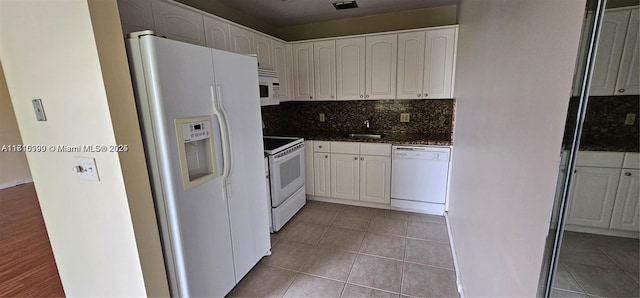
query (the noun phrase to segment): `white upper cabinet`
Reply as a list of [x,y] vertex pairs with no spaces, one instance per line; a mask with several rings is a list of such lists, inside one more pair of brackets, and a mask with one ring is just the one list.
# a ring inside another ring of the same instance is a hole
[[335,54],[335,40],[327,40],[329,41],[313,42],[314,50],[314,79],[315,100],[335,100],[336,88]]
[[365,91],[365,37],[349,38],[336,40],[336,72],[337,100],[348,100],[363,99]]
[[117,3],[123,31],[125,36],[129,33],[137,31],[148,30],[155,30],[153,15],[151,4],[151,0],[118,0]]
[[606,11],[602,25],[600,36],[591,83],[590,96],[614,95],[618,73],[628,25],[630,10]]
[[170,39],[176,40],[198,45],[206,46],[204,27],[204,18],[202,14],[195,11],[162,1],[152,1],[153,17],[156,31],[154,32],[159,36],[164,36]]
[[398,35],[398,61],[397,98],[411,99],[430,98],[428,99],[452,98],[453,74],[455,60],[456,34],[456,28],[445,28],[416,32],[402,33]]
[[278,100],[281,101],[291,100],[291,93],[290,89],[291,82],[290,75],[292,67],[290,57],[291,55],[289,50],[290,46],[276,40],[272,40],[273,57],[274,69],[277,72],[280,85]]
[[386,34],[366,37],[365,62],[365,99],[392,99],[396,98],[397,44],[397,34]]
[[259,66],[259,68],[266,69],[274,70],[274,66],[272,46],[272,42],[271,38],[266,37],[262,35],[257,34],[253,34],[254,44],[254,53],[257,54],[257,58]]
[[230,25],[229,32],[230,30],[231,51],[236,53],[245,55],[254,54],[254,49],[253,42],[254,44],[253,33],[250,31],[236,26]]
[[639,29],[640,25],[640,8],[636,8],[631,10],[628,27],[621,60],[615,91],[614,95],[636,95],[640,94],[640,33]]
[[225,22],[215,18],[208,16],[204,16],[205,30],[205,35],[207,48],[208,47],[226,51],[231,51],[231,45],[229,31],[229,24]]
[[423,88],[425,49],[425,32],[411,32],[398,34],[398,51],[397,98],[416,99],[422,98]]
[[294,100],[313,100],[314,93],[314,75],[313,42],[301,43],[292,45],[293,63],[294,93]]
[[423,98],[437,99],[446,98],[452,98],[453,75],[454,67],[454,59],[456,44],[456,28],[447,28],[445,29],[426,30],[425,47]]

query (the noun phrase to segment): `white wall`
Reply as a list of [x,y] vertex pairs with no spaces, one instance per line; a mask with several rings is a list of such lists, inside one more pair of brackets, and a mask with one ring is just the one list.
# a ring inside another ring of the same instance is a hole
[[[120,30],[115,0],[95,5],[107,11],[90,13],[91,8],[87,0],[28,0],[1,0],[0,5],[0,57],[23,141],[27,144],[77,145],[96,144],[112,145],[121,140],[132,140],[132,152],[125,153],[143,160],[139,133],[137,140],[125,135],[117,135],[118,131],[126,128],[114,126],[113,121],[130,121],[134,110],[118,113],[117,109],[128,106],[120,101],[133,101],[130,81],[125,85],[113,75],[126,75],[126,61],[121,39],[122,31],[116,32],[104,27],[95,32],[92,22],[110,22],[113,30]],[[116,153],[73,153],[48,152],[26,154],[63,286],[67,296],[140,296],[168,294],[166,282],[155,283],[155,291],[147,290],[145,282],[153,284],[144,273],[147,255],[158,257],[160,248],[153,213],[147,176],[134,182],[135,175],[129,175],[130,184],[123,172],[121,161],[129,160]],[[71,171],[74,156],[95,157],[101,182],[79,180]],[[48,119],[45,123],[36,121],[31,103],[32,98],[41,98]],[[102,45],[108,39],[104,34],[117,37],[110,57],[99,57],[98,40]],[[154,276],[162,279],[162,265],[156,267],[161,271]],[[139,171],[144,172],[144,162],[138,162]],[[104,68],[100,62],[113,64]],[[133,125],[129,130],[134,131],[139,128]],[[130,202],[137,209],[130,208]]]
[[544,0],[462,0],[459,6],[459,40],[457,61],[455,95],[457,99],[449,213],[449,218],[465,296],[501,296],[522,297],[536,295],[545,242],[554,196],[560,150],[585,4],[585,0],[556,1]]

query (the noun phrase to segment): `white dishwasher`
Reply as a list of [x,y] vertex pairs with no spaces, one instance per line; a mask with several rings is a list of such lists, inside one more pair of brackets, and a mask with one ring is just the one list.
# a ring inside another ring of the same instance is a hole
[[392,160],[391,209],[424,213],[438,215],[443,215],[447,191],[447,185],[450,156],[450,147],[422,146],[392,146]]

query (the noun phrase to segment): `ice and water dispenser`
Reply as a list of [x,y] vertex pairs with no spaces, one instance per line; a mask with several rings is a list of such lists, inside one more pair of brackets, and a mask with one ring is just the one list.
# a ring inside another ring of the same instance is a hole
[[217,176],[214,158],[214,154],[213,137],[211,129],[211,124],[212,120],[210,116],[204,116],[200,117],[182,118],[175,120],[180,161],[184,189],[186,190],[201,184],[214,178]]

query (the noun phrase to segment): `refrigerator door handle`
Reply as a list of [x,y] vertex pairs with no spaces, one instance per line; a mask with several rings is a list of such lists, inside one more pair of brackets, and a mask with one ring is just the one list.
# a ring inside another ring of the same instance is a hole
[[211,86],[211,90],[213,103],[213,109],[214,113],[217,117],[221,131],[221,137],[223,152],[223,168],[222,175],[225,182],[225,188],[227,192],[227,197],[231,197],[231,185],[229,177],[232,173],[231,156],[232,152],[231,151],[229,129],[227,121],[227,117],[221,102],[221,89],[219,85]]

